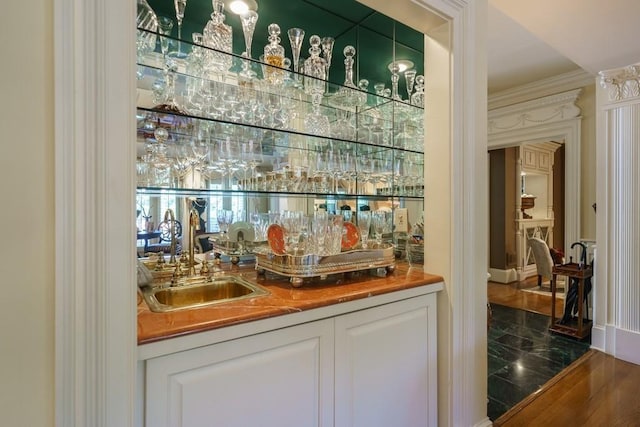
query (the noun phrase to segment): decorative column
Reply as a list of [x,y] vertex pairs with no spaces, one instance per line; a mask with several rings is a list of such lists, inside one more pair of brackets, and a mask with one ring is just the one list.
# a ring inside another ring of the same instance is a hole
[[640,262],[640,204],[638,197],[640,193],[640,75],[640,63],[626,67],[599,73],[601,88],[597,94],[599,108],[597,169],[599,177],[597,191],[597,228],[598,258],[596,262],[595,328],[592,344],[621,359],[640,364]]

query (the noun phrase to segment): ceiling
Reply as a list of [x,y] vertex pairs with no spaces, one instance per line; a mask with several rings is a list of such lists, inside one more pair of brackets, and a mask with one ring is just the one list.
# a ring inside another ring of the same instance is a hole
[[617,0],[613,1],[593,0],[538,0],[534,2],[519,0],[489,0],[488,64],[489,72],[489,92],[506,89],[513,86],[538,80],[565,72],[581,69],[595,77],[599,71],[626,66],[640,61],[640,26],[637,21],[640,14],[640,0]]
[[488,9],[487,59],[488,69],[488,90],[490,94],[579,69],[580,67],[532,34],[496,7],[490,3]]

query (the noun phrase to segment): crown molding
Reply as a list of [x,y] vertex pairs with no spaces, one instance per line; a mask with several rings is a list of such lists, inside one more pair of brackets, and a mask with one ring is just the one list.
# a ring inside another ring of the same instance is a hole
[[492,110],[498,108],[561,92],[563,92],[595,84],[597,78],[583,70],[578,70],[562,74],[498,92],[489,95],[488,100],[488,110]]
[[488,134],[490,135],[511,130],[527,128],[550,123],[565,121],[580,116],[581,110],[576,104],[582,90],[581,88],[565,92],[491,110],[488,113]]
[[605,89],[607,89],[609,101],[618,101],[627,100],[640,97],[640,62],[626,67],[602,71],[598,73],[599,83]]

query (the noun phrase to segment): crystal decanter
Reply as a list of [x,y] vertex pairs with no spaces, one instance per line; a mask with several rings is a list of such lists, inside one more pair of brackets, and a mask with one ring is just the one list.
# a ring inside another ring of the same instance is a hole
[[232,66],[232,56],[226,53],[232,53],[232,29],[229,25],[225,24],[224,5],[222,0],[213,0],[213,12],[210,19],[206,25],[203,32],[203,45],[221,52],[217,52],[207,51],[205,61],[206,67],[221,72],[227,71]]
[[284,48],[280,43],[280,38],[279,36],[281,32],[279,25],[273,23],[268,26],[269,42],[264,48],[264,61],[267,66],[265,68],[266,74],[265,79],[270,83],[274,85],[278,85],[282,84],[284,76],[284,71],[282,70],[284,58]]
[[366,93],[361,92],[355,84],[354,81],[354,71],[353,69],[355,62],[354,58],[356,53],[356,49],[353,46],[349,45],[344,48],[343,53],[345,57],[344,63],[345,65],[345,80],[342,87],[333,95],[329,99],[330,104],[338,107],[342,107],[346,108],[362,106],[366,101]]
[[311,48],[309,50],[310,57],[304,61],[303,69],[305,74],[304,83],[304,88],[305,92],[311,95],[312,106],[312,110],[305,119],[305,128],[308,132],[319,135],[329,135],[330,131],[328,118],[320,112],[320,106],[325,88],[326,70],[326,62],[324,58],[320,57],[321,49],[321,40],[319,36],[313,35],[310,39]]

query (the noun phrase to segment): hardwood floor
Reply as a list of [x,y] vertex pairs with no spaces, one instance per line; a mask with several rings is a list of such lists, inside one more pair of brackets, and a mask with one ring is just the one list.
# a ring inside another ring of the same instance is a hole
[[[638,402],[638,384],[640,384],[640,366],[620,360],[595,350],[590,351],[541,387],[539,391],[531,395],[493,422],[494,426],[640,426],[640,406]],[[527,284],[504,284],[488,282],[488,302],[549,315],[551,310],[551,297],[522,291],[519,289]],[[558,300],[555,312],[560,314],[563,310],[563,300]]]
[[590,350],[587,354],[550,381],[537,393],[532,395],[495,421],[492,425],[506,427],[523,426],[640,426],[640,406],[638,402],[638,384],[640,384],[640,366],[625,362],[595,350]]
[[[488,281],[488,299],[489,303],[493,303],[534,312],[550,316],[551,312],[551,298],[550,296],[527,292],[521,290],[524,286],[529,287],[536,286],[531,278],[524,282],[516,282],[508,284],[497,283]],[[562,313],[564,309],[564,299],[556,298],[556,313]]]

